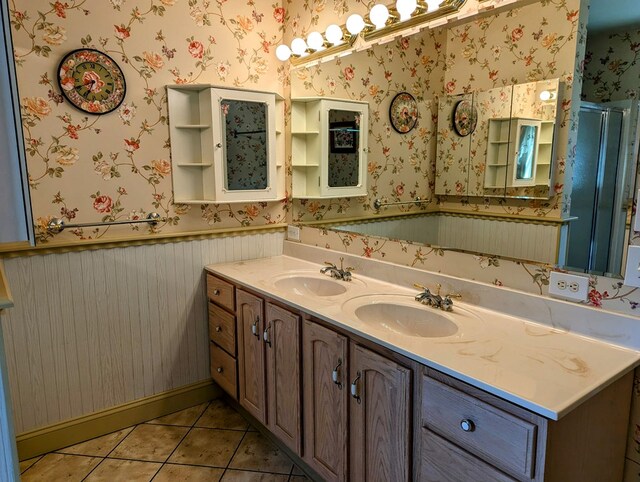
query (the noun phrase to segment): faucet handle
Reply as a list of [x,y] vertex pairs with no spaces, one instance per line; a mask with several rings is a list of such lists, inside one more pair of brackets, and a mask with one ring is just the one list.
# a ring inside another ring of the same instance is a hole
[[462,299],[463,296],[459,293],[453,292],[445,295],[445,298]]
[[414,287],[421,290],[426,290],[429,289],[424,286],[418,283],[414,283],[413,286]]
[[324,264],[330,267],[336,268],[335,267],[337,266],[333,263],[328,261],[325,261]]

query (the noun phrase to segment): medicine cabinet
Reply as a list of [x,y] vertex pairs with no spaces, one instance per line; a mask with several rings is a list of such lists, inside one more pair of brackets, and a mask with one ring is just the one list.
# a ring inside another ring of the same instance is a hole
[[367,160],[368,106],[367,102],[311,97],[293,99],[291,113],[292,163],[292,194],[294,198],[322,198],[367,196]]
[[557,79],[504,86],[488,90],[445,96],[439,100],[436,163],[435,194],[442,195],[548,199],[553,193],[553,184],[556,132],[562,110],[557,107],[564,85]]
[[247,202],[282,199],[284,195],[284,141],[282,133],[283,105],[282,98],[273,93],[214,87],[207,85],[178,85],[167,87],[170,131],[174,203],[199,204],[229,202]]

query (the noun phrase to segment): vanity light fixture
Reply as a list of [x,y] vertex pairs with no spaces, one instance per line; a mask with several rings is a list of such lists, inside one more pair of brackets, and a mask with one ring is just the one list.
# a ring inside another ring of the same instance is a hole
[[279,45],[276,49],[276,57],[280,60],[284,62],[290,58],[292,53],[290,48],[286,45],[282,44],[283,45]]
[[555,100],[557,95],[556,91],[554,91],[544,90],[540,92],[539,97],[541,101],[545,102]]
[[316,31],[313,31],[308,34],[306,42],[309,48],[315,50],[313,51],[318,51],[324,49],[324,40],[323,35]]
[[400,16],[399,19],[400,21],[404,21],[409,19],[418,6],[417,4],[417,0],[396,0],[396,9]]
[[327,27],[323,35],[319,32],[310,32],[306,40],[300,37],[295,38],[291,43],[290,47],[284,44],[276,47],[276,57],[282,61],[290,60],[293,65],[299,65],[347,54],[347,50],[353,46],[357,38],[361,37],[365,42],[378,41],[391,41],[396,36],[416,33],[424,23],[457,12],[467,0],[396,0],[395,4],[387,6],[380,3],[373,6],[367,16],[368,22],[360,14],[353,14],[348,17],[345,25],[332,24]]
[[381,29],[386,26],[387,20],[391,17],[388,9],[385,5],[381,4],[375,4],[372,8],[369,14],[369,19],[376,29]]
[[298,37],[293,39],[291,43],[291,50],[293,54],[300,56],[305,55],[307,50],[307,45],[304,39]]
[[358,14],[353,14],[348,17],[346,23],[346,27],[348,32],[352,35],[357,35],[364,29],[366,25],[363,18]]

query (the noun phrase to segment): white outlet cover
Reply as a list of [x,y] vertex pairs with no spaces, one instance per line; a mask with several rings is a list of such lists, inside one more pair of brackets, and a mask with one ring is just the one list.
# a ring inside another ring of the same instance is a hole
[[[589,279],[588,277],[571,274],[555,271],[551,271],[549,281],[549,294],[554,297],[575,301],[584,301],[588,298],[589,284]],[[572,291],[569,286],[574,283],[578,283],[578,291]],[[560,287],[564,285],[564,289]]]
[[300,228],[297,226],[292,225],[288,225],[287,228],[287,239],[289,240],[296,241],[300,241]]
[[627,255],[627,259],[626,263],[624,284],[629,286],[640,287],[640,246],[629,246]]

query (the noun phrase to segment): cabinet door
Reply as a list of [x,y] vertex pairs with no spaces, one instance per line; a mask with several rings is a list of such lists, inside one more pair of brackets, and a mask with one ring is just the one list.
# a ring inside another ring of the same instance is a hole
[[246,410],[262,423],[266,424],[266,409],[264,343],[262,341],[263,325],[263,300],[238,288],[237,293],[237,310],[239,361],[239,402]]
[[327,481],[341,481],[347,479],[348,422],[347,415],[349,386],[347,360],[348,343],[346,338],[329,329],[306,320],[303,327],[304,385],[304,437],[305,442],[304,459],[313,468]]
[[268,399],[268,427],[274,434],[297,454],[301,456],[301,384],[300,361],[300,317],[280,307],[267,303],[266,312],[266,321],[263,337],[266,347]]
[[351,463],[350,472],[352,480],[367,481],[408,481],[410,477],[410,454],[411,374],[410,370],[384,357],[351,342],[350,351],[351,400],[350,405],[350,459]]

